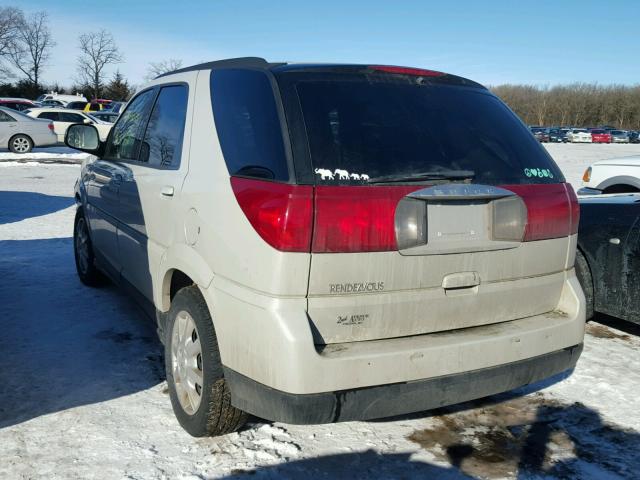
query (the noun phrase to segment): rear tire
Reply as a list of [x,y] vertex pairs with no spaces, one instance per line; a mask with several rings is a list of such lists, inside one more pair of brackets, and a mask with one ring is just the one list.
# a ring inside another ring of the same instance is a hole
[[22,134],[19,134],[12,137],[9,141],[9,148],[13,153],[22,154],[28,153],[32,150],[34,145],[32,139],[26,135]]
[[586,320],[589,321],[594,317],[594,290],[593,281],[590,269],[586,259],[580,250],[577,250],[575,262],[575,268],[577,277],[582,287],[586,301]]
[[107,278],[99,271],[95,265],[95,257],[87,220],[83,212],[82,208],[78,208],[76,212],[74,227],[74,255],[77,273],[82,283],[91,287],[98,287],[103,285]]
[[237,431],[246,421],[249,415],[231,405],[231,394],[225,380],[215,331],[208,307],[197,286],[193,285],[179,290],[172,301],[165,330],[165,359],[166,375],[172,407],[179,423],[188,433],[195,437],[223,435]]

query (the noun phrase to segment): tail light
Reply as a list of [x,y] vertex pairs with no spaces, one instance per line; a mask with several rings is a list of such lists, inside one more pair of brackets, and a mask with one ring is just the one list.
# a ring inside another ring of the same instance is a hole
[[524,236],[527,223],[527,208],[523,200],[516,195],[511,196],[495,200],[491,202],[492,214],[492,240],[521,242]]
[[312,229],[313,195],[313,187],[302,185],[293,185],[235,177],[231,177],[231,185],[237,200],[248,220],[259,235],[270,245],[278,250],[290,252],[310,252]]
[[317,186],[315,197],[315,218],[312,251],[317,253],[338,252],[365,252],[397,250],[395,215],[399,202],[409,193],[424,187],[408,186]]
[[578,198],[571,184],[565,183],[565,186],[569,200],[571,212],[571,221],[570,234],[576,234],[578,233],[580,214],[580,207]]
[[571,185],[563,184],[540,184],[503,186],[521,197],[527,208],[527,215],[528,219],[523,241],[533,241],[563,237],[577,232],[579,216],[579,206]]
[[[282,252],[346,253],[402,250],[427,243],[427,202],[406,196],[425,186],[322,186],[294,185],[245,178],[231,177],[231,185],[240,207],[255,230],[268,244]],[[577,233],[579,218],[579,204],[572,187],[567,184],[535,184],[504,186],[517,195],[492,200],[492,239],[502,241],[533,241],[562,237]]]
[[427,202],[407,197],[406,197],[398,203],[395,214],[395,234],[397,241],[397,248],[401,250],[426,244],[428,239],[427,220]]
[[54,130],[54,126],[52,122],[49,122],[48,125],[49,130],[53,132]]

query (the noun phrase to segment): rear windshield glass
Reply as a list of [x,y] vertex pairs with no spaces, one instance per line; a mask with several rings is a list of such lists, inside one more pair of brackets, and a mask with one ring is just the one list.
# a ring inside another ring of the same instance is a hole
[[[471,174],[473,183],[494,184],[553,183],[565,181],[562,174],[551,158],[528,130],[503,103],[484,89],[446,85],[398,75],[329,74],[306,73],[288,74],[281,74],[282,81],[294,83],[305,124],[314,175],[317,184],[360,183],[394,177],[393,181],[425,173],[462,178]],[[286,75],[296,75],[293,80]]]

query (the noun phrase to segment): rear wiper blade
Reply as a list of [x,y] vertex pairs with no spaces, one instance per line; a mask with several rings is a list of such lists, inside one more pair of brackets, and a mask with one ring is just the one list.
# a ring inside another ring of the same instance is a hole
[[475,176],[475,172],[471,170],[439,170],[437,171],[425,172],[403,175],[390,175],[370,178],[367,182],[371,184],[380,183],[390,183],[413,182],[433,180],[456,180],[473,179]]

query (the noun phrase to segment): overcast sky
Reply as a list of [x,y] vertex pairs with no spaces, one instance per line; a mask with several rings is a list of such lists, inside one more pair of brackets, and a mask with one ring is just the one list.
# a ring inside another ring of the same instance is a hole
[[270,1],[184,0],[180,1],[106,0],[19,0],[12,3],[28,11],[46,10],[49,14],[56,45],[49,65],[44,73],[44,82],[70,85],[76,77],[77,38],[80,33],[103,28],[112,32],[125,58],[124,63],[110,68],[111,74],[117,67],[134,85],[142,82],[149,62],[172,58],[182,59],[185,65],[235,56],[261,56],[271,61],[314,62],[385,63],[430,68],[464,76],[489,85],[505,83],[553,84],[581,81],[607,83],[640,84],[640,29],[638,25],[640,10],[638,2],[617,0],[606,1],[582,0],[520,2],[516,1],[374,1],[324,0]]

